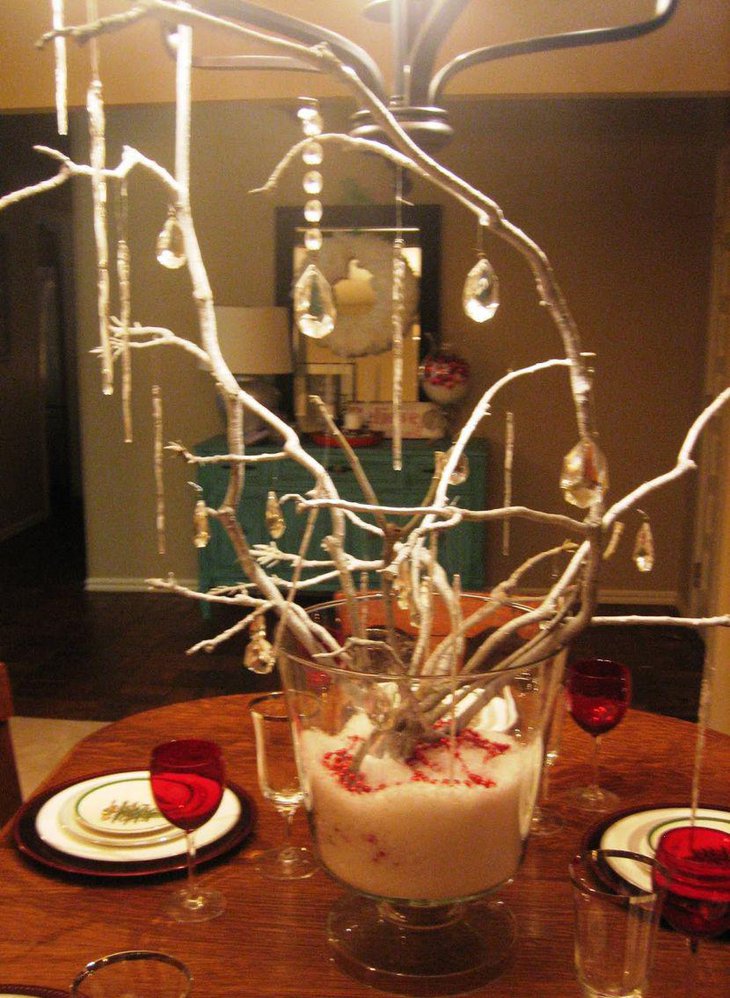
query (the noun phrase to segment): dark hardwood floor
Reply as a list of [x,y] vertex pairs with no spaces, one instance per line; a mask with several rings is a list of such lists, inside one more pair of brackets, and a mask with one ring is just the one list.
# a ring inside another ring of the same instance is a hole
[[[186,655],[189,647],[237,618],[226,619],[226,608],[216,608],[214,618],[206,621],[198,608],[183,598],[147,593],[85,593],[83,585],[85,570],[80,509],[71,507],[47,522],[0,544],[0,658],[7,663],[14,692],[16,713],[26,716],[110,720],[171,702],[276,687],[277,676],[258,677],[243,667],[244,638],[239,638],[211,654]],[[571,657],[603,656],[623,660],[632,670],[635,707],[695,721],[705,646],[697,633],[677,627],[594,627],[582,634],[571,649]],[[641,608],[603,607],[602,612],[637,612]]]

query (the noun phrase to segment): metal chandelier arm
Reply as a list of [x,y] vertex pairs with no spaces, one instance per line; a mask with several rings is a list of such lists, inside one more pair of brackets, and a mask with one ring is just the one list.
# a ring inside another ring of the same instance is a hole
[[419,28],[407,55],[410,68],[410,84],[406,99],[408,103],[424,104],[429,102],[430,80],[438,50],[460,13],[470,4],[471,0],[435,0]]
[[[312,46],[326,43],[342,62],[350,66],[382,100],[387,98],[383,76],[377,64],[366,51],[338,33],[312,23],[262,7],[247,0],[200,0],[195,6],[213,15],[272,32],[286,38]],[[255,56],[223,56],[193,59],[193,65],[200,68],[238,69],[245,68],[261,68],[282,69],[282,59],[277,57]],[[292,60],[285,68],[298,69],[305,67]]]
[[450,79],[465,69],[475,65],[519,55],[628,40],[648,34],[660,28],[672,18],[679,6],[679,0],[656,0],[654,14],[646,20],[626,25],[578,31],[519,40],[515,42],[485,47],[461,54],[440,69],[431,82],[427,97],[428,103],[435,104],[439,102],[444,87]]

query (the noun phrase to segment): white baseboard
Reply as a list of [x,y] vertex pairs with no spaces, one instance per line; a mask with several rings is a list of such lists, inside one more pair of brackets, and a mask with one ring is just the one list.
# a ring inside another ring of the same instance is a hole
[[[90,592],[155,592],[145,578],[118,578],[88,577],[85,581],[85,591]],[[197,589],[197,579],[175,579],[179,585],[193,589]]]

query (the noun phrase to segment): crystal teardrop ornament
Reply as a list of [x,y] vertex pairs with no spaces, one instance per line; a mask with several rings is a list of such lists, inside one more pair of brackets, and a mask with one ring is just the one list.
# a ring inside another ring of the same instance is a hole
[[208,516],[205,502],[202,500],[198,500],[195,505],[193,519],[194,529],[193,542],[195,547],[201,549],[206,547],[210,539]]
[[463,291],[463,305],[466,315],[476,322],[482,323],[487,321],[493,317],[499,306],[499,284],[497,276],[489,261],[482,255],[469,272],[466,278]]
[[400,565],[398,571],[393,587],[397,602],[398,607],[403,610],[409,610],[411,605],[411,588],[410,565],[408,561],[403,561]]
[[312,141],[306,144],[302,151],[302,159],[305,164],[311,166],[318,166],[322,164],[323,160],[323,148],[320,142]]
[[[466,454],[462,454],[458,460],[449,477],[449,485],[456,486],[464,483],[468,478],[470,470],[469,461]],[[435,458],[435,470],[437,476],[441,476],[448,461],[451,455],[451,451],[448,452],[436,451],[434,456]]]
[[156,258],[161,265],[172,270],[178,269],[185,265],[187,259],[185,251],[183,233],[174,211],[169,213],[164,225],[158,236],[156,246]]
[[584,437],[564,458],[560,482],[560,487],[567,502],[580,508],[588,508],[602,499],[608,488],[608,471],[605,456],[594,441]]
[[256,674],[268,674],[272,672],[275,664],[275,659],[272,646],[266,637],[264,633],[258,632],[251,637],[245,649],[243,662],[245,667]]
[[315,339],[323,338],[330,334],[334,328],[336,315],[332,292],[329,283],[315,264],[309,263],[295,284],[293,297],[295,317],[300,331],[305,335]]
[[633,553],[633,560],[638,570],[645,573],[651,572],[654,566],[654,542],[650,524],[646,519],[641,525],[636,536]]
[[451,474],[449,480],[449,484],[453,486],[461,485],[468,479],[470,470],[468,458],[466,454],[462,454]]
[[286,529],[286,525],[281,505],[275,491],[269,489],[265,509],[265,522],[267,530],[272,539],[276,540],[282,537]]

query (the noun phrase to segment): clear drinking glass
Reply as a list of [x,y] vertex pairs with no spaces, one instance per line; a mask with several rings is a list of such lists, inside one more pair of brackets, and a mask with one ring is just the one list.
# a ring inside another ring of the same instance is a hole
[[182,961],[165,953],[145,950],[131,950],[114,953],[88,963],[72,982],[70,992],[73,998],[160,998],[188,998],[191,992],[193,979],[190,971]]
[[642,998],[647,992],[657,928],[661,912],[663,891],[653,886],[653,873],[657,862],[649,857],[624,850],[588,850],[576,856],[569,867],[573,893],[575,922],[574,949],[576,971],[584,998]]
[[309,849],[291,844],[291,829],[294,817],[303,800],[292,737],[289,699],[297,699],[297,715],[312,713],[317,709],[316,700],[304,694],[281,692],[274,692],[257,698],[250,703],[250,710],[254,728],[257,758],[257,771],[260,790],[265,799],[271,802],[285,821],[285,840],[283,845],[267,851],[258,857],[257,869],[265,876],[274,879],[292,880],[311,877],[317,868],[316,860]]

